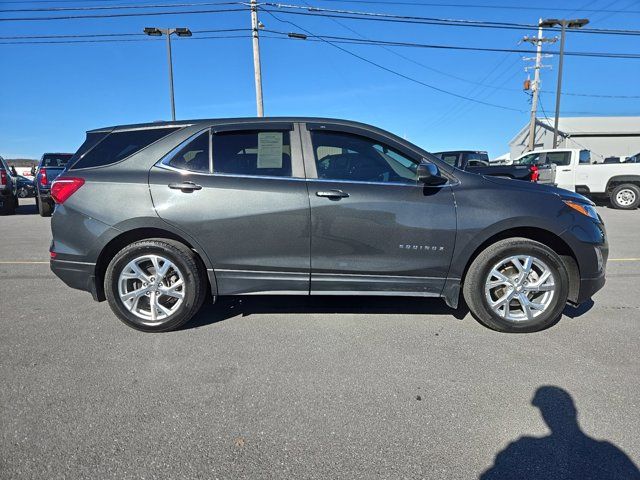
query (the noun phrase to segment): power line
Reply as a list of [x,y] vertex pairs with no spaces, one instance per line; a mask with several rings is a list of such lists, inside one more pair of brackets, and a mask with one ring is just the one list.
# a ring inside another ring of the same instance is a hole
[[0,9],[0,13],[39,12],[79,11],[117,10],[136,9],[163,8],[174,8],[200,6],[213,6],[236,5],[243,4],[234,0],[233,2],[213,2],[191,3],[156,4],[119,5],[82,6],[64,7],[51,7],[31,8],[9,9]]
[[[365,45],[379,45],[401,47],[426,48],[434,49],[455,50],[489,52],[498,52],[524,54],[536,54],[535,50],[512,49],[506,48],[474,47],[459,46],[453,45],[431,44],[385,40],[378,40],[339,36],[319,35],[308,35],[312,38],[319,38],[340,41],[347,41],[351,43]],[[616,58],[627,59],[640,59],[640,54],[632,53],[598,52],[579,52],[565,52],[565,55],[588,57]],[[543,54],[557,55],[556,51],[543,51]],[[286,33],[270,30],[264,30],[273,33],[285,34]],[[264,9],[261,11],[270,12]]]
[[[33,39],[62,39],[85,38],[112,37],[125,36],[148,36],[144,33],[123,32],[125,33],[114,33],[92,34],[67,34],[45,35],[10,36],[0,36],[0,40],[10,40]],[[192,34],[205,33],[251,31],[247,28],[234,28],[232,29],[223,29],[201,30],[191,30]]]
[[[485,102],[458,94],[435,86],[414,78],[382,65],[343,47],[340,46],[333,42],[318,36],[324,42],[345,53],[367,63],[387,72],[412,82],[442,93],[459,98],[489,106],[506,110],[520,112],[524,112],[519,109],[502,105]],[[315,36],[313,33],[290,21],[281,19],[269,11],[261,8],[261,11],[264,11],[279,22],[287,23],[307,33],[308,35]]]
[[[539,6],[533,7],[522,6],[486,4],[437,3],[417,1],[413,2],[407,1],[373,0],[318,0],[323,2],[338,3],[366,4],[389,5],[418,6],[433,7],[486,9],[503,10],[521,10],[540,11],[541,9],[553,11],[562,11],[575,12],[576,9],[559,7],[543,7]],[[640,13],[640,10],[632,11],[597,9],[580,9],[580,11],[591,13],[597,13],[601,12],[608,13]]]
[[[508,22],[500,22],[459,19],[448,19],[428,17],[392,14],[373,12],[368,12],[338,9],[329,9],[317,7],[307,7],[296,5],[266,2],[260,5],[281,9],[278,13],[293,15],[302,15],[351,19],[401,23],[437,25],[479,28],[488,28],[518,30],[529,29],[537,29],[539,25]],[[608,29],[583,28],[572,32],[574,33],[589,33],[619,35],[640,35],[640,30]],[[556,27],[547,29],[553,31],[561,31]]]
[[246,7],[241,8],[219,9],[194,10],[186,11],[153,12],[99,14],[83,15],[50,16],[44,17],[27,17],[5,18],[0,18],[0,22],[23,21],[45,21],[60,20],[83,19],[108,18],[135,17],[153,16],[199,14],[220,13],[243,11],[247,11]]

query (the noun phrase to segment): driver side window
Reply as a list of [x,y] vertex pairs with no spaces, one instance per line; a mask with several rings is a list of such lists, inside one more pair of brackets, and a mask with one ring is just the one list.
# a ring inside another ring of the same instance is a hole
[[415,184],[417,162],[389,147],[369,138],[342,132],[312,131],[311,135],[317,170],[319,179],[355,181],[383,183],[398,183]]

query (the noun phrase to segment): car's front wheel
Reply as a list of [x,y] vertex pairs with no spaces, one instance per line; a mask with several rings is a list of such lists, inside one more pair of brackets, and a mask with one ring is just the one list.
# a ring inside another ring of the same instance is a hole
[[124,323],[133,328],[149,332],[158,332],[176,329],[191,319],[200,308],[206,295],[206,273],[199,267],[195,253],[183,244],[168,239],[150,239],[136,242],[129,245],[116,254],[107,267],[104,285],[107,299],[112,310]]
[[502,332],[531,332],[545,329],[557,322],[561,316],[567,300],[569,288],[569,279],[566,267],[558,254],[544,244],[525,238],[509,238],[498,242],[488,247],[475,258],[469,268],[463,284],[463,294],[469,308],[474,317],[487,327]]

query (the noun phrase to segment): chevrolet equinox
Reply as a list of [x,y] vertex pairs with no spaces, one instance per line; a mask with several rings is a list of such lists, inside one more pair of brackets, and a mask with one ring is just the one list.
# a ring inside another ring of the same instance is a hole
[[474,317],[489,328],[505,332],[534,332],[549,327],[561,317],[565,305],[583,303],[604,285],[608,249],[604,224],[590,201],[578,194],[545,185],[477,175],[456,169],[413,144],[384,130],[351,121],[314,118],[248,118],[201,120],[119,126],[92,130],[50,190],[56,205],[52,220],[51,268],[68,286],[90,292],[97,301],[107,300],[115,315],[132,328],[152,332],[174,330],[197,313],[206,297],[259,294],[296,295],[388,295],[442,297],[451,308],[457,308],[462,295]]

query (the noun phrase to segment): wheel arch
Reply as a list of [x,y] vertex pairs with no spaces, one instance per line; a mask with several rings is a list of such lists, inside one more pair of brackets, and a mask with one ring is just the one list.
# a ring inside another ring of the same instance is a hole
[[479,243],[465,262],[460,281],[460,286],[464,283],[469,267],[481,252],[491,245],[501,240],[518,237],[536,241],[548,246],[559,255],[567,270],[569,277],[569,301],[576,301],[578,297],[580,282],[580,274],[579,265],[575,254],[571,247],[558,235],[551,231],[538,227],[523,226],[506,229],[493,234]]
[[615,188],[619,185],[627,183],[633,184],[640,188],[640,175],[616,175],[618,176],[611,177],[607,183],[606,192],[610,195]]
[[103,301],[107,299],[104,290],[104,281],[107,267],[115,255],[126,246],[137,241],[151,239],[159,239],[172,240],[184,244],[195,253],[198,265],[206,274],[209,290],[214,297],[217,295],[217,285],[209,260],[206,256],[194,243],[183,236],[169,230],[157,227],[140,227],[125,231],[110,239],[108,243],[103,247],[98,255],[95,267],[95,278],[96,296],[98,301]]

